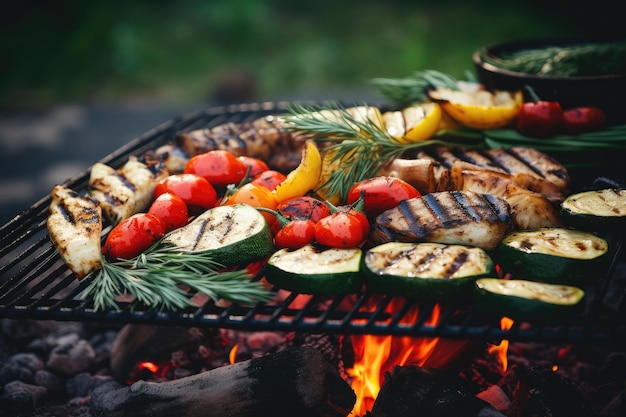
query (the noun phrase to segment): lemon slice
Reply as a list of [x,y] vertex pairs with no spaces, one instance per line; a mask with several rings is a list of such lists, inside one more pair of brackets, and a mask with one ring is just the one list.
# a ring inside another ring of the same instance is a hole
[[385,130],[393,137],[400,142],[405,143],[409,143],[427,140],[431,138],[439,128],[442,116],[442,111],[438,103],[426,103],[407,107],[399,111],[391,111],[383,113],[382,118]]

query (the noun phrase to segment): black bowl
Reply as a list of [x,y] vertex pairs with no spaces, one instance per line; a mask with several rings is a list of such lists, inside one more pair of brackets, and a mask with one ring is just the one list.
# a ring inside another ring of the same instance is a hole
[[[497,44],[481,48],[474,53],[472,58],[477,72],[478,80],[489,89],[513,90],[522,89],[528,84],[542,100],[559,101],[564,109],[581,106],[595,106],[601,108],[606,114],[608,124],[621,124],[626,123],[626,73],[592,76],[578,76],[564,77],[539,75],[517,72],[497,67],[483,60],[483,56],[499,57],[503,54],[516,52],[521,50],[532,49],[550,46],[559,46],[574,45],[589,42],[568,40],[536,40],[521,40]],[[525,99],[530,100],[529,94],[525,90]]]

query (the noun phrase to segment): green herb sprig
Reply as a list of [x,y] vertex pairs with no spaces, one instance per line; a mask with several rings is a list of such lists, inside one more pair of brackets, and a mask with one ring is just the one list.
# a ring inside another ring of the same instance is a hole
[[427,90],[430,87],[441,87],[453,89],[457,89],[458,87],[456,78],[448,74],[434,70],[415,71],[412,75],[401,78],[374,78],[370,80],[370,84],[374,86],[379,92],[394,104],[400,107],[404,107],[413,103],[421,103],[429,101]]
[[117,297],[121,295],[131,295],[135,297],[134,306],[140,304],[158,310],[166,310],[173,311],[194,305],[190,297],[190,290],[202,293],[214,300],[225,299],[235,302],[246,303],[269,300],[271,293],[260,282],[251,280],[251,276],[245,270],[225,271],[224,266],[214,261],[206,253],[181,251],[175,247],[156,244],[135,259],[110,262],[103,259],[101,269],[93,272],[85,278],[91,281],[81,296],[85,298],[92,297],[95,311],[109,308],[118,309]]
[[[463,146],[471,146],[468,142],[458,143],[440,139],[433,139],[410,143],[402,143],[398,141],[379,125],[369,118],[358,119],[351,115],[342,105],[332,102],[327,105],[317,106],[306,106],[295,104],[288,108],[289,114],[286,118],[286,129],[303,133],[317,141],[327,143],[324,149],[332,155],[331,162],[341,161],[346,163],[341,164],[320,187],[328,195],[338,195],[341,202],[345,201],[349,190],[352,185],[373,175],[382,168],[384,164],[410,150],[436,145]],[[472,138],[480,139],[480,135],[471,134]]]

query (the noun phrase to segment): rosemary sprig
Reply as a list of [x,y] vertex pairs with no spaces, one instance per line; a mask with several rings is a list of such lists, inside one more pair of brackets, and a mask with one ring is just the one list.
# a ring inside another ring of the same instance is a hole
[[326,195],[339,195],[340,201],[345,202],[350,187],[355,183],[371,176],[390,160],[410,150],[435,145],[468,146],[468,143],[458,144],[446,140],[434,139],[406,144],[398,141],[383,128],[368,118],[361,120],[354,117],[341,105],[332,102],[323,106],[306,106],[295,104],[288,108],[290,115],[286,117],[286,129],[304,133],[316,141],[329,143],[323,150],[332,156],[330,162],[342,161],[340,166],[332,172],[328,179],[319,189],[324,190]]
[[457,89],[457,80],[452,76],[436,70],[415,71],[412,75],[402,78],[374,78],[369,81],[384,96],[394,104],[400,107],[403,107],[413,103],[419,103],[429,101],[427,93],[427,88],[432,87],[441,87]]
[[116,298],[121,295],[131,295],[135,297],[134,304],[140,304],[159,310],[174,310],[193,306],[188,289],[195,290],[215,300],[223,298],[235,302],[248,303],[258,301],[267,301],[270,297],[270,292],[262,287],[261,283],[251,280],[249,275],[245,270],[224,271],[224,267],[213,260],[205,253],[181,251],[175,247],[155,245],[133,260],[123,260],[111,263],[103,259],[102,268],[92,273],[86,278],[91,280],[83,294],[83,298],[92,297],[95,311],[108,308],[119,309]]

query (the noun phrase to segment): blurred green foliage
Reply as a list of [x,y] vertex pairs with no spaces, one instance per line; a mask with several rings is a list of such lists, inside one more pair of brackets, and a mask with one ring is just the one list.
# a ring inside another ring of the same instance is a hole
[[252,74],[256,82],[258,95],[264,98],[295,95],[313,91],[364,89],[369,78],[404,76],[421,69],[437,69],[459,77],[472,68],[471,53],[481,46],[511,39],[576,35],[576,28],[553,9],[540,9],[538,1],[421,1],[319,0],[307,2],[280,0],[219,0],[137,1],[31,0],[8,6],[2,19],[0,46],[3,58],[0,67],[0,107],[16,108],[67,101],[102,100],[113,101],[135,97],[172,102],[206,99],[216,84],[228,74],[240,71]]

